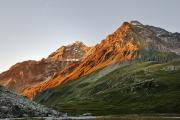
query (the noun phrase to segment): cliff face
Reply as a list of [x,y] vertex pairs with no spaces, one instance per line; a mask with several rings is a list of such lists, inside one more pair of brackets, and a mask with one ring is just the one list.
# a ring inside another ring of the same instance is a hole
[[[50,80],[50,79],[61,71],[65,68],[70,65],[75,67],[76,66],[78,65],[83,58],[83,57],[90,48],[85,46],[83,43],[79,42],[75,42],[74,44],[66,46],[64,46],[60,48],[49,56],[47,59],[43,59],[39,61],[33,61],[31,60],[20,63],[18,63],[13,66],[7,71],[0,74],[0,84],[3,85],[12,90],[20,93],[25,88],[36,85],[42,82]],[[71,69],[66,69],[66,72],[69,72],[67,71]]]

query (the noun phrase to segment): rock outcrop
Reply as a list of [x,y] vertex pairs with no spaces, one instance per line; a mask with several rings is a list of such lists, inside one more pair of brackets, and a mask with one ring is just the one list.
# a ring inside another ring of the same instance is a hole
[[63,114],[54,110],[38,104],[34,102],[30,101],[27,99],[15,93],[8,90],[2,86],[0,86],[0,118],[9,118],[26,117],[39,117],[56,116],[62,116]]

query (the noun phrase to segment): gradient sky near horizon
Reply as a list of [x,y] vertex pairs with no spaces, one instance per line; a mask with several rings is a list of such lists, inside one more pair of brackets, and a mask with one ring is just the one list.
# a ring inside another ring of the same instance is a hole
[[174,32],[180,32],[180,6],[180,0],[0,0],[0,72],[8,69],[9,67],[17,62],[19,62],[30,59],[38,60],[46,56],[61,46],[69,44],[77,40],[81,41],[88,45],[94,45],[99,42],[119,27],[124,21],[137,20],[144,24],[147,24],[164,28],[169,31]]

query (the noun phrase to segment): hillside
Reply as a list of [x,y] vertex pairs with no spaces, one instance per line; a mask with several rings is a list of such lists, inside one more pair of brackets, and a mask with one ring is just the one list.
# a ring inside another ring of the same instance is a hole
[[35,98],[35,101],[52,107],[60,111],[67,112],[74,114],[79,114],[85,112],[89,112],[95,115],[109,115],[113,114],[136,113],[146,114],[163,113],[180,113],[180,60],[178,59],[166,63],[162,63],[150,61],[138,62],[140,61],[131,61],[123,62],[111,65],[80,78],[70,81],[63,85],[57,87],[53,89],[48,90],[41,93]]

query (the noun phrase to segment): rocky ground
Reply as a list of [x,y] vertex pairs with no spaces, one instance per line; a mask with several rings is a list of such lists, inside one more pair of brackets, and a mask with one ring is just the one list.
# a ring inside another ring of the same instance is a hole
[[8,90],[2,86],[0,86],[0,118],[8,118],[25,117],[32,117],[30,116],[37,117],[42,117],[53,116],[57,117],[59,116],[63,116],[63,113],[60,113],[54,110],[38,104],[34,102],[32,102],[21,96],[15,93]]

